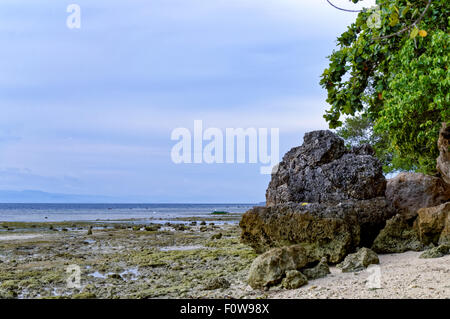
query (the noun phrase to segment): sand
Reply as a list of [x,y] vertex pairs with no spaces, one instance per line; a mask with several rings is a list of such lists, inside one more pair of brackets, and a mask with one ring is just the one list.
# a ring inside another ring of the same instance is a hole
[[376,266],[357,273],[343,273],[335,267],[330,268],[331,274],[324,278],[311,281],[307,285],[295,290],[271,289],[268,293],[268,298],[450,298],[450,255],[439,258],[429,259],[419,259],[421,252],[406,252],[398,254],[379,255],[380,262],[379,266],[380,282],[376,281]]

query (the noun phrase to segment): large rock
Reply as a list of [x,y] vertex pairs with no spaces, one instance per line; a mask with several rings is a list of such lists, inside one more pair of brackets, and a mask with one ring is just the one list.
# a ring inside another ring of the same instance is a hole
[[418,216],[416,221],[420,240],[426,245],[431,244],[435,244],[450,243],[450,202],[437,206],[433,207],[423,208],[418,211]]
[[408,220],[413,219],[417,216],[418,209],[426,207],[437,206],[450,200],[450,184],[446,183],[440,178],[419,173],[400,173],[394,178],[388,180],[386,190],[386,198],[390,201],[400,214]]
[[442,129],[441,129],[438,141],[438,147],[440,155],[437,160],[437,165],[436,167],[441,176],[446,183],[450,185],[450,125],[443,123]]
[[279,284],[286,275],[286,272],[290,270],[298,270],[310,264],[318,261],[316,257],[310,255],[309,251],[303,247],[296,245],[272,249],[257,257],[252,264],[249,271],[248,284],[254,289],[259,289]]
[[402,215],[398,214],[386,222],[386,225],[376,238],[371,249],[378,253],[399,253],[411,250],[416,251],[420,251],[424,249],[424,245],[420,242],[419,235],[413,220],[409,219],[408,220]]
[[303,145],[294,148],[285,154],[283,160],[273,174],[266,193],[266,207],[255,207],[244,214],[240,223],[242,229],[241,240],[253,247],[259,254],[271,248],[296,244],[300,244],[319,257],[326,257],[328,262],[335,263],[340,262],[348,254],[354,251],[357,247],[366,246],[370,247],[387,220],[396,213],[385,197],[386,182],[380,162],[373,156],[373,150],[368,144],[347,150],[342,139],[330,131],[315,131],[305,134]]
[[241,240],[252,247],[259,253],[266,251],[271,248],[296,244],[300,244],[308,250],[310,255],[314,255],[319,261],[321,257],[326,257],[328,262],[335,263],[340,262],[348,254],[352,252],[358,247],[372,245],[373,241],[385,224],[386,220],[393,216],[394,212],[384,198],[376,198],[368,200],[350,200],[332,205],[324,203],[315,203],[305,204],[289,203],[268,207],[255,207],[244,214],[240,223],[242,229]]
[[347,256],[343,262],[336,266],[344,272],[353,272],[362,270],[366,268],[371,264],[379,264],[379,258],[375,252],[367,248],[364,247],[360,249],[355,253],[351,254]]
[[339,202],[345,200],[355,199],[359,200],[385,196],[386,181],[383,175],[380,162],[372,156],[373,152],[370,146],[348,150],[345,146],[343,140],[330,131],[314,131],[305,134],[303,145],[292,149],[286,153],[272,177],[266,193],[266,205],[271,206],[288,202]]

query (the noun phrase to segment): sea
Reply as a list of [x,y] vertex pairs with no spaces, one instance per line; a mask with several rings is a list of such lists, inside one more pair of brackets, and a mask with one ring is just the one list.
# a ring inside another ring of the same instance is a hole
[[58,204],[12,204],[0,203],[0,222],[40,222],[93,221],[120,222],[125,221],[163,223],[179,218],[194,217],[209,217],[213,211],[225,211],[231,213],[243,213],[257,204]]

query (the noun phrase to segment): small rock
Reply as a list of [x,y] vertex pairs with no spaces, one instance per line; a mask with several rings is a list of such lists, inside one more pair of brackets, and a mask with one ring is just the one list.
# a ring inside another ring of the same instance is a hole
[[202,226],[206,225],[206,223],[207,222],[203,221],[199,224]]
[[420,258],[437,258],[442,257],[450,253],[450,245],[444,244],[441,245],[427,250],[422,253],[419,257]]
[[206,232],[207,231],[207,227],[205,226],[201,226],[199,230],[202,232]]
[[214,278],[208,281],[204,288],[204,290],[212,290],[221,289],[221,288],[225,289],[230,287],[230,282],[224,278],[218,277],[220,278]]
[[306,276],[299,271],[295,270],[289,270],[286,272],[286,276],[282,281],[282,287],[288,289],[296,289],[307,284],[308,280]]
[[223,235],[221,234],[223,233],[219,233],[215,234],[211,236],[211,240],[221,239]]
[[322,260],[315,267],[302,270],[301,272],[306,276],[308,280],[318,279],[319,278],[326,277],[330,272],[329,266],[328,266],[326,258],[322,258]]
[[119,279],[123,280],[122,276],[119,274],[115,273],[114,274],[110,274],[109,273],[108,278],[116,279]]
[[371,264],[379,264],[379,259],[376,253],[368,248],[362,247],[364,248],[359,249],[356,253],[350,254],[345,258],[343,262],[336,266],[344,272],[352,272],[361,270],[367,268]]

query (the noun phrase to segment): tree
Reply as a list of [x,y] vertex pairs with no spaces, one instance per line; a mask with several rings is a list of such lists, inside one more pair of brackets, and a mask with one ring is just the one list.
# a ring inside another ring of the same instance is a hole
[[[384,137],[374,144],[377,154],[385,163],[385,170],[411,170],[429,173],[435,173],[435,160],[438,155],[437,144],[438,133],[442,122],[450,122],[450,72],[448,68],[450,60],[450,37],[449,33],[450,11],[450,2],[446,0],[420,0],[416,1],[398,0],[377,0],[377,8],[366,9],[359,13],[355,22],[337,39],[338,47],[329,57],[330,63],[328,68],[324,70],[320,83],[328,92],[327,102],[331,105],[324,116],[331,128],[342,127],[341,115],[347,117],[346,127],[353,120],[364,119],[375,136]],[[356,3],[361,0],[351,0]]]

